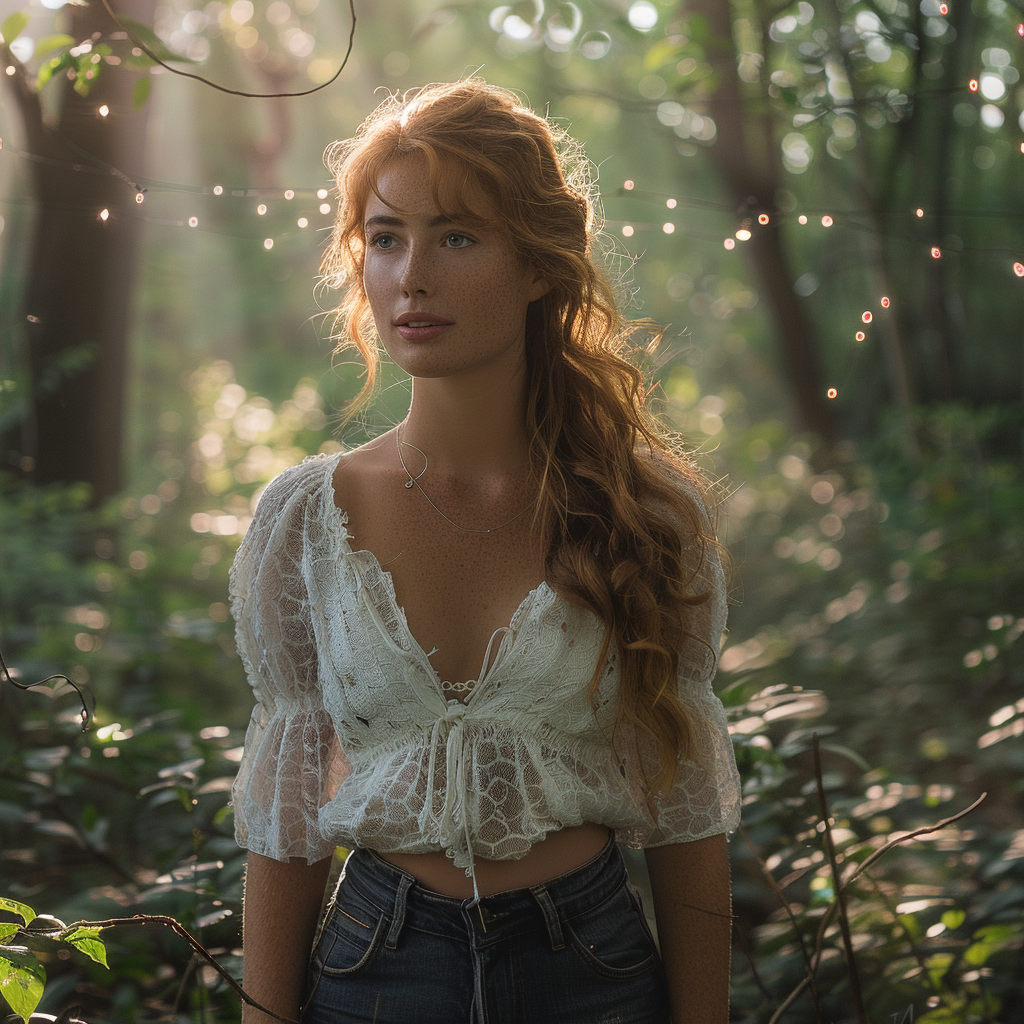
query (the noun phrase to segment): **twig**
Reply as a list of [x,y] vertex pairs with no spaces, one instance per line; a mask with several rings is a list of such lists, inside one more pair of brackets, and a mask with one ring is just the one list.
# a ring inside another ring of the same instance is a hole
[[329,86],[338,78],[348,63],[353,46],[356,23],[354,0],[349,0],[350,22],[350,30],[347,47],[342,63],[332,77],[327,81],[310,89],[287,93],[253,93],[222,86],[202,76],[172,67],[154,53],[138,35],[122,22],[110,5],[109,0],[101,0],[107,12],[119,29],[125,32],[132,42],[157,64],[177,75],[195,80],[227,94],[250,98],[276,98],[299,97],[309,95]]
[[[82,722],[82,733],[87,730],[92,720],[94,703],[87,691],[79,684],[66,675],[59,673],[54,674],[34,683],[23,683],[13,678],[4,661],[0,650],[0,678],[21,690],[35,692],[48,692],[44,686],[52,680],[60,680],[66,683],[76,691],[82,704],[80,715]],[[36,691],[36,687],[43,688]]]
[[820,814],[824,828],[825,849],[832,873],[836,904],[839,910],[840,925],[849,975],[850,987],[858,1024],[870,1024],[863,1001],[863,995],[853,947],[844,888],[841,883],[831,828],[830,813],[825,792],[821,763],[819,736],[815,733],[812,739],[813,760]]
[[[967,808],[933,825],[917,829],[889,841],[861,863],[841,885],[837,885],[837,893],[843,891],[871,865],[892,848],[909,840],[937,831],[969,814],[979,806],[988,795],[985,791]],[[777,1024],[788,1009],[808,987],[811,982],[811,976],[807,975],[792,990],[770,1019],[768,1024]],[[834,902],[825,913],[818,930],[815,951],[812,959],[815,972],[821,957],[825,934],[836,908]]]
[[954,815],[942,820],[936,824],[920,828],[898,837],[888,842],[863,861],[844,883],[844,888],[855,880],[864,870],[892,848],[908,840],[937,831],[969,814],[979,806],[987,797],[987,791],[981,794],[971,805]]
[[814,976],[814,968],[798,923],[782,887],[774,877],[771,871],[761,857],[741,823],[739,830],[759,865],[765,878],[779,899],[790,920],[798,943],[802,952],[807,970],[807,976],[817,1017],[821,1018],[821,1009]]
[[139,925],[160,925],[168,928],[187,942],[194,952],[207,961],[245,1003],[285,1024],[299,1024],[290,1018],[281,1015],[263,1006],[246,993],[238,983],[205,947],[196,939],[175,919],[164,915],[137,914],[131,917],[109,919],[97,921],[81,921],[58,928],[33,930],[30,934],[60,940],[78,928],[103,930],[111,928]]

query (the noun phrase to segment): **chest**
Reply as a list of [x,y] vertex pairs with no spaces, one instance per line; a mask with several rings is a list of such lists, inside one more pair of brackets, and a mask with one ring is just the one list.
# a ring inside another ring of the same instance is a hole
[[[430,502],[415,488],[406,488],[398,475],[385,473],[356,482],[342,474],[335,477],[336,500],[347,513],[350,548],[370,552],[391,578],[395,602],[403,611],[410,632],[441,680],[463,683],[481,676],[485,653],[495,631],[508,626],[519,607],[544,578],[542,545],[531,529],[532,508],[508,523],[494,522],[494,507],[483,508],[453,488],[438,487]],[[496,506],[513,516],[530,502],[528,495],[510,495]],[[490,533],[476,531],[499,526]]]

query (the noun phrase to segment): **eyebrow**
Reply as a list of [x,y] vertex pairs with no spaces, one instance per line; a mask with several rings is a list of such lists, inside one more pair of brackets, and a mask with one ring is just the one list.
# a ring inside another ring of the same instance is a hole
[[[392,215],[378,214],[367,219],[364,224],[364,229],[379,225],[386,226],[402,226],[406,223],[404,219],[400,217]],[[445,214],[439,214],[431,219],[428,226],[432,228],[447,224],[456,224],[457,222],[449,216]]]

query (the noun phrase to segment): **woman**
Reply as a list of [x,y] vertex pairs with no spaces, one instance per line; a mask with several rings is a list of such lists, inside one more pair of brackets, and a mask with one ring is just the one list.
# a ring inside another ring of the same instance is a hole
[[[724,580],[697,470],[662,435],[645,408],[642,375],[620,354],[629,334],[590,252],[597,227],[586,162],[568,137],[505,91],[473,79],[387,100],[350,140],[330,150],[339,196],[338,218],[324,267],[327,282],[346,289],[339,311],[342,346],[358,348],[369,370],[350,415],[369,397],[378,363],[375,336],[413,382],[409,414],[396,428],[355,450],[304,462],[268,485],[233,567],[232,596],[240,652],[258,700],[234,794],[238,839],[249,852],[244,913],[244,987],[261,1005],[286,1018],[315,1022],[624,1022],[704,1024],[727,1021],[730,906],[725,834],[738,822],[738,780],[721,706],[710,688],[724,619]],[[646,850],[661,948],[659,957],[613,838]],[[354,849],[322,927],[317,922],[334,846]],[[246,1006],[245,1024],[274,1019]]]

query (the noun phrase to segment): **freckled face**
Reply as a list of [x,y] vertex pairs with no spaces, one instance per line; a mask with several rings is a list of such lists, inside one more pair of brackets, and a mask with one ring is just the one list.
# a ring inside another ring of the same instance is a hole
[[[515,371],[524,361],[525,323],[528,304],[545,293],[549,286],[522,262],[499,227],[462,222],[438,209],[431,195],[426,158],[417,154],[397,159],[379,176],[378,187],[386,203],[370,192],[364,217],[366,247],[363,274],[363,284],[380,337],[390,357],[413,377],[444,377],[472,371]],[[481,195],[478,207],[482,212],[487,206]]]

